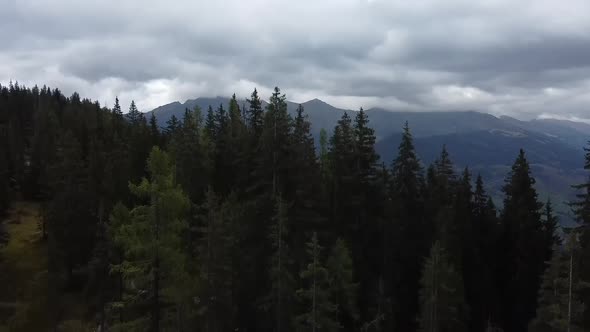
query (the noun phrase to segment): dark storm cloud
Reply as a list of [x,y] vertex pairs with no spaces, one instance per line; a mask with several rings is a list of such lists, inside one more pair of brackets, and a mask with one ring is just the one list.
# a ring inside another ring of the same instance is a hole
[[293,0],[212,1],[118,1],[84,2],[69,0],[9,0],[0,11],[0,82],[18,80],[26,84],[51,84],[69,93],[75,91],[109,105],[117,94],[126,103],[135,98],[144,111],[168,102],[203,96],[229,95],[233,92],[246,97],[255,86],[266,96],[275,85],[280,86],[290,99],[300,102],[317,97],[341,107],[356,108],[360,106],[418,110],[474,109],[524,118],[536,117],[589,118],[590,88],[590,4],[583,0],[553,1],[525,0],[517,2],[502,0],[397,1],[393,0]]

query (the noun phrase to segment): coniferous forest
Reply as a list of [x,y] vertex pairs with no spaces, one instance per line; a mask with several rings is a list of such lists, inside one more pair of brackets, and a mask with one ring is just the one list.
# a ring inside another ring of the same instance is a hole
[[[442,142],[439,158],[432,165],[423,165],[415,152],[410,123],[405,124],[401,144],[389,148],[396,152],[394,160],[381,160],[374,150],[375,135],[365,111],[345,113],[334,128],[325,128],[316,147],[303,106],[292,117],[287,111],[286,96],[276,87],[265,107],[255,89],[244,106],[233,97],[228,107],[213,104],[207,109],[187,109],[182,119],[173,117],[163,126],[132,103],[127,109],[116,100],[111,110],[76,94],[66,98],[58,89],[18,86],[0,86],[0,291],[0,331],[220,331],[334,331],[459,332],[590,331],[590,228],[590,181],[571,187],[579,195],[571,205],[580,227],[562,230],[549,202],[540,202],[525,150],[514,151],[514,164],[505,178],[502,202],[494,202],[486,192],[485,179],[466,168],[458,171]],[[590,149],[583,164],[590,172]],[[22,230],[30,226],[32,236],[23,237]]]

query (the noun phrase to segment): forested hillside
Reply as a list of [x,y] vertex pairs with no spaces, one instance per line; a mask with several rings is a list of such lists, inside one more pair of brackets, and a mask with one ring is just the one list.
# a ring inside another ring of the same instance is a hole
[[[398,146],[402,136],[402,128],[406,120],[410,123],[415,140],[416,150],[425,166],[431,163],[439,156],[443,143],[453,158],[454,165],[457,172],[467,166],[473,171],[482,175],[486,181],[488,192],[500,204],[502,200],[502,188],[505,176],[513,162],[515,152],[522,148],[527,152],[527,158],[535,172],[537,183],[537,189],[542,200],[553,199],[555,206],[555,211],[564,226],[574,225],[575,217],[567,203],[575,198],[575,192],[571,190],[571,184],[583,182],[586,175],[579,160],[583,159],[584,152],[580,147],[584,146],[590,136],[590,125],[586,123],[545,119],[522,121],[505,116],[497,117],[489,114],[471,111],[405,112],[373,108],[366,111],[367,115],[375,134],[375,150],[381,157],[380,162],[390,163],[398,151],[390,147]],[[346,111],[316,99],[302,103],[311,124],[311,132],[318,147],[321,129],[331,130]],[[180,120],[186,109],[193,109],[197,106],[205,111],[211,104],[215,109],[221,105],[226,108],[230,105],[230,98],[219,97],[213,98],[202,97],[188,100],[183,104],[176,102],[161,106],[147,113],[146,117],[154,114],[162,127],[173,116]],[[296,115],[298,104],[287,101],[287,110],[292,116]],[[238,104],[246,107],[247,101],[238,99]],[[262,101],[264,107],[266,102]]]
[[[195,107],[161,125],[152,114],[148,119],[133,102],[125,114],[117,99],[111,110],[75,94],[66,98],[58,89],[0,85],[0,231],[2,242],[0,253],[0,330],[14,331],[314,331],[589,331],[590,323],[590,228],[590,181],[570,189],[578,198],[571,204],[579,227],[562,231],[550,200],[541,200],[526,149],[511,151],[511,168],[504,173],[500,201],[491,198],[484,177],[467,167],[457,173],[451,152],[443,145],[434,160],[421,160],[409,121],[401,129],[400,140],[381,148],[390,151],[390,158],[380,158],[376,151],[376,135],[366,111],[343,113],[334,127],[321,130],[317,147],[304,106],[289,114],[285,95],[277,88],[264,105],[255,90],[244,104],[233,97],[228,106]],[[582,178],[590,179],[590,150],[578,162],[586,171]],[[469,166],[469,153],[456,157]],[[542,153],[536,144],[531,154]]]

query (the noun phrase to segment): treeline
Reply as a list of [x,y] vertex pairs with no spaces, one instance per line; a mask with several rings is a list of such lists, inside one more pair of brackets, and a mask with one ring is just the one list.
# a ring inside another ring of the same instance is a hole
[[[288,113],[285,95],[276,87],[265,109],[255,89],[245,107],[233,97],[227,110],[223,105],[186,111],[182,119],[172,118],[161,128],[152,114],[149,119],[132,103],[125,115],[117,99],[112,110],[74,94],[67,99],[58,89],[24,87],[14,83],[0,89],[0,212],[7,211],[13,199],[41,201],[43,216],[40,226],[47,244],[49,265],[43,284],[34,284],[26,306],[20,306],[9,323],[12,331],[31,331],[31,324],[43,322],[49,330],[70,331],[74,319],[100,326],[102,331],[502,331],[583,331],[590,327],[590,287],[590,230],[580,227],[560,237],[550,202],[540,203],[524,151],[520,151],[505,181],[503,206],[499,210],[485,190],[483,179],[466,169],[458,173],[443,145],[439,158],[425,170],[414,149],[410,127],[406,124],[396,158],[384,164],[374,150],[375,136],[364,110],[343,115],[330,134],[323,130],[316,149],[305,112],[301,105],[293,117]],[[580,194],[573,207],[583,227],[590,223],[590,182],[577,187]],[[85,294],[84,317],[75,317],[63,309],[70,293]],[[590,170],[590,151],[584,167]]]

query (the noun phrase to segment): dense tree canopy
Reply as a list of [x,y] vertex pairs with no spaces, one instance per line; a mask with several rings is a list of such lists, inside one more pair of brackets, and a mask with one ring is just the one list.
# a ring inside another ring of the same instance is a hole
[[[520,151],[505,180],[503,205],[496,207],[480,176],[456,168],[444,144],[438,159],[431,165],[423,165],[415,149],[409,123],[401,129],[401,140],[394,160],[382,161],[375,151],[376,136],[365,110],[345,113],[334,128],[323,128],[316,144],[303,105],[291,112],[282,91],[276,87],[266,104],[255,89],[244,106],[234,95],[228,105],[211,105],[207,110],[187,109],[183,117],[159,123],[154,114],[143,114],[134,101],[125,115],[117,98],[111,110],[75,94],[66,98],[58,89],[22,87],[16,83],[0,87],[0,217],[8,216],[12,205],[23,199],[40,203],[39,232],[48,270],[33,281],[24,299],[44,299],[2,314],[15,331],[28,330],[27,320],[43,322],[45,330],[63,331],[100,325],[102,331],[469,331],[481,332],[495,328],[506,332],[559,331],[589,326],[590,272],[590,183],[577,185],[579,196],[572,206],[582,226],[570,231],[568,241],[561,241],[559,225],[550,202],[540,203],[531,168],[524,151]],[[11,235],[6,224],[0,223],[0,249]],[[584,167],[590,170],[590,151]],[[47,310],[32,310],[49,304]]]

